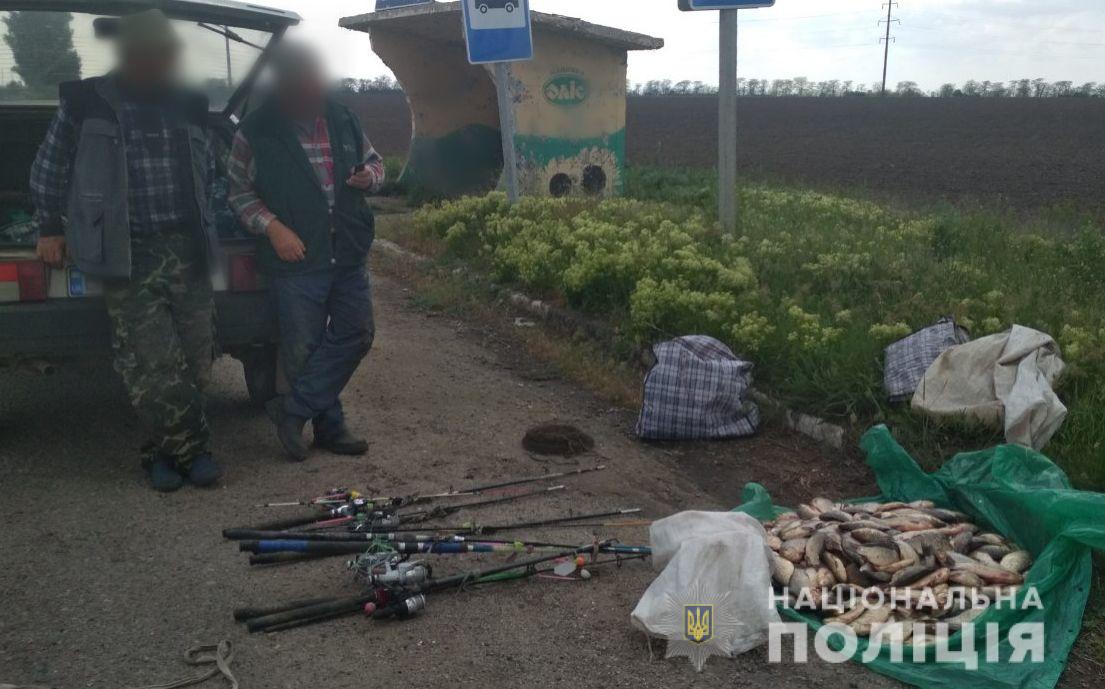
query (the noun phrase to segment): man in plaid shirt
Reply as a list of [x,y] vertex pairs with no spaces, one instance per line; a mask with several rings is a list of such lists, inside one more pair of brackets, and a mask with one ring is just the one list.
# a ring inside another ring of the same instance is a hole
[[289,389],[266,406],[277,427],[277,436],[290,460],[303,462],[309,454],[302,433],[308,421],[313,423],[315,446],[337,454],[360,455],[368,451],[367,441],[352,434],[347,427],[339,395],[371,347],[375,331],[366,257],[374,236],[374,220],[365,195],[378,190],[384,180],[384,165],[365,136],[354,113],[328,98],[326,79],[316,54],[300,46],[286,43],[274,56],[275,95],[245,119],[234,142],[228,168],[230,183],[229,201],[244,226],[259,237],[258,256],[260,270],[268,277],[280,333],[280,363]]
[[184,92],[174,85],[181,45],[168,18],[157,10],[121,17],[117,40],[119,67],[108,76],[62,84],[59,108],[33,166],[30,183],[39,233],[38,255],[55,269],[70,261],[87,274],[104,279],[104,296],[113,331],[114,366],[123,379],[135,410],[149,434],[143,461],[153,487],[160,491],[178,490],[186,480],[196,486],[211,486],[219,480],[222,470],[211,455],[203,389],[209,377],[214,352],[212,291],[208,268],[218,245],[207,197],[215,165],[206,131],[207,103],[203,96]]
[[[191,219],[190,198],[191,192],[186,179],[190,172],[182,172],[181,159],[186,153],[186,122],[182,112],[167,107],[160,99],[144,100],[137,99],[120,101],[120,122],[129,163],[127,196],[132,236],[148,237],[179,229]],[[74,157],[78,148],[80,122],[75,118],[72,104],[62,100],[32,167],[30,185],[36,206],[35,218],[40,238],[41,258],[51,264],[60,264],[64,248],[64,216],[68,199],[69,180]],[[207,144],[208,178],[214,178],[216,159]]]

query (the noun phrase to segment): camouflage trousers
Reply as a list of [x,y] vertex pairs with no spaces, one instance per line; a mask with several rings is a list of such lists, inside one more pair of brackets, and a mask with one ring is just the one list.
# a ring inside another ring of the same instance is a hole
[[184,469],[194,457],[207,451],[210,435],[205,409],[205,390],[209,381],[214,350],[213,307],[212,291],[202,249],[190,233],[183,231],[133,238],[132,243],[132,278],[128,281],[112,281],[105,285],[105,299],[113,331],[114,368],[121,376],[134,409],[150,436],[146,447],[147,461],[155,452],[173,458]]

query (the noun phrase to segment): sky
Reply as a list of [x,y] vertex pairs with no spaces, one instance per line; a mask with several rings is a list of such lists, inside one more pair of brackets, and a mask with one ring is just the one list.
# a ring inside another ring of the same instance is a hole
[[[1019,78],[1105,82],[1105,0],[900,0],[893,13],[900,23],[893,23],[888,82],[913,81],[929,91],[946,82],[961,83],[969,79],[1007,82]],[[745,10],[740,13],[739,68],[741,77],[771,79],[804,76],[813,80],[839,79],[868,84],[881,80],[883,49],[880,43],[886,11],[882,0],[778,0],[776,7]],[[530,0],[533,10],[570,16],[664,38],[667,44],[662,50],[631,53],[628,78],[634,82],[662,79],[717,82],[718,17],[715,12],[680,13],[676,0]],[[305,18],[298,35],[319,41],[338,76],[365,78],[391,73],[372,53],[367,36],[336,27],[338,18],[372,11],[375,0],[260,0],[260,4],[292,9]]]

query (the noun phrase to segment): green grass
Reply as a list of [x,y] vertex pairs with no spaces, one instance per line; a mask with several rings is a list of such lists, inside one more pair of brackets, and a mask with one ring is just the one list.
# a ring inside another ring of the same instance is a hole
[[525,199],[511,209],[500,193],[430,206],[416,214],[415,233],[445,246],[445,259],[473,264],[501,283],[515,285],[614,324],[622,336],[615,350],[626,358],[634,349],[678,334],[701,333],[717,337],[757,364],[758,385],[795,408],[842,421],[857,431],[877,422],[889,422],[905,445],[931,467],[956,452],[1001,443],[1001,432],[956,423],[936,423],[885,402],[881,388],[883,348],[892,341],[945,315],[953,315],[976,336],[999,332],[1016,323],[1046,331],[1058,338],[1069,366],[1059,390],[1071,414],[1046,450],[1082,488],[1105,488],[1105,270],[1105,236],[1093,221],[1069,212],[1032,220],[991,209],[904,210],[852,198],[778,187],[744,186],[740,192],[741,224],[735,238],[720,237],[712,211],[716,192],[704,171],[630,170],[626,185],[635,199],[612,199],[596,203],[577,199]]

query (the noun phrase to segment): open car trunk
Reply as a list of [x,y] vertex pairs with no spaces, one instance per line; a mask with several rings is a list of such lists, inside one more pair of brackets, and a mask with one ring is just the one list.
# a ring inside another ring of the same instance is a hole
[[51,106],[28,106],[8,107],[0,106],[0,150],[3,154],[0,158],[0,249],[19,247],[33,248],[36,237],[31,222],[33,211],[29,190],[29,172],[40,143],[44,138],[55,108]]

